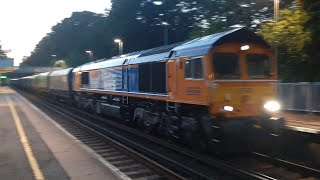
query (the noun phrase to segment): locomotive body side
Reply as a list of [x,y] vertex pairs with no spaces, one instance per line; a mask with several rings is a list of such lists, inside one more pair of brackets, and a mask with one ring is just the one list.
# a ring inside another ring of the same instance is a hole
[[156,132],[169,138],[180,140],[191,146],[200,147],[208,147],[215,152],[218,152],[217,146],[223,147],[225,145],[230,148],[222,148],[236,151],[236,144],[247,144],[247,136],[255,136],[255,131],[262,131],[268,134],[273,134],[282,127],[282,120],[277,113],[280,107],[276,99],[277,68],[273,53],[265,41],[252,32],[244,29],[237,29],[211,35],[186,42],[152,49],[125,55],[109,59],[104,59],[77,67],[53,72],[48,75],[49,83],[49,92],[58,96],[71,99],[79,108],[90,110],[96,113],[119,118],[140,128],[147,132]]

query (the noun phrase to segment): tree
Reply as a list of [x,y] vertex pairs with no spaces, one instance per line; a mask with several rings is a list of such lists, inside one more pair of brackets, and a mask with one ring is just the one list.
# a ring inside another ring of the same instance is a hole
[[[84,63],[89,62],[89,58],[85,50],[90,50],[94,52],[95,58],[101,58],[106,56],[105,51],[100,50],[102,45],[95,42],[100,41],[98,36],[97,29],[96,25],[103,20],[103,16],[87,11],[83,12],[77,12],[73,13],[71,17],[65,19],[60,23],[52,27],[52,32],[49,33],[37,44],[35,49],[27,60],[22,63],[22,66],[26,65],[31,66],[53,66],[55,62],[59,60],[64,59],[68,65],[73,66],[77,66]],[[53,58],[52,55],[56,55]]]
[[305,23],[304,25],[305,29],[311,33],[311,40],[308,44],[306,48],[306,52],[310,57],[310,68],[311,66],[314,72],[310,74],[308,78],[311,80],[318,81],[320,80],[320,71],[316,70],[315,67],[319,67],[320,65],[320,50],[319,52],[320,46],[320,36],[319,38],[320,30],[320,1],[316,0],[301,0],[304,9],[309,16],[309,18]]
[[[259,33],[261,23],[268,22],[273,19],[273,1],[249,0],[231,0],[227,1],[223,0],[204,0],[199,2],[199,8],[200,12],[199,13],[202,18],[193,29],[190,34],[190,37],[193,38],[199,37],[223,31],[229,29],[234,28],[245,27]],[[290,0],[280,1],[280,7],[283,8],[292,6],[292,2]]]
[[[115,38],[121,38],[124,43],[124,53],[128,53],[160,46],[164,44],[166,31],[169,35],[168,42],[169,44],[183,41],[195,37],[201,36],[218,31],[222,30],[236,24],[242,24],[254,28],[260,23],[272,17],[272,2],[255,0],[233,0],[229,1],[221,0],[186,0],[182,1],[172,0],[163,0],[159,1],[149,0],[112,0],[112,9],[103,15],[85,11],[73,13],[71,17],[65,19],[60,23],[52,27],[52,32],[48,33],[37,45],[32,54],[22,65],[43,66],[52,66],[56,60],[64,59],[69,66],[76,66],[92,60],[103,58],[108,58],[118,54],[118,48],[114,41]],[[91,60],[85,52],[87,50],[93,51],[94,57]],[[53,53],[56,57],[52,58]]]
[[272,22],[266,23],[261,26],[261,35],[272,45],[278,49],[278,56],[279,70],[280,78],[285,81],[303,81],[308,79],[310,73],[313,73],[307,69],[309,69],[309,57],[305,50],[306,45],[311,41],[310,32],[304,30],[304,24],[310,19],[306,12],[302,10],[301,5],[297,2],[296,8],[291,10],[285,9],[280,11],[280,19],[278,23]]
[[7,56],[4,50],[3,51],[1,44],[0,46],[0,59],[4,59],[8,57]]

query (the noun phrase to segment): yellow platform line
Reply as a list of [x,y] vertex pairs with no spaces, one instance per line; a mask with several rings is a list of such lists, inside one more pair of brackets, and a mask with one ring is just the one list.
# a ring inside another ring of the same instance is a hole
[[15,93],[15,91],[9,88],[6,88],[0,87],[0,94],[11,94]]
[[20,119],[12,102],[11,98],[7,96],[7,101],[15,123],[20,139],[27,157],[30,165],[32,169],[33,173],[34,176],[36,180],[43,180],[45,179],[37,161],[32,150],[25,132]]

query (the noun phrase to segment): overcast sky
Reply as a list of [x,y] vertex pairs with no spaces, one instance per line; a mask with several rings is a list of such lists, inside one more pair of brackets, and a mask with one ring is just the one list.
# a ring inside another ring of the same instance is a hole
[[35,47],[35,46],[47,33],[51,31],[51,27],[55,25],[63,19],[71,16],[72,12],[85,10],[99,13],[103,13],[106,8],[110,8],[111,4],[110,0],[9,0],[1,2],[0,8],[0,43],[3,47],[6,50],[10,49],[11,51],[8,56],[15,59],[15,65],[18,65],[21,61],[23,56],[29,56]]

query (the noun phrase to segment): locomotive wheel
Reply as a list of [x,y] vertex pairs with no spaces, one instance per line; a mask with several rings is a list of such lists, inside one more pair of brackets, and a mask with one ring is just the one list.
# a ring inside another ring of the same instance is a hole
[[153,129],[150,123],[148,123],[145,119],[138,117],[136,119],[138,126],[144,133],[151,134],[151,133]]
[[179,128],[173,123],[167,115],[163,114],[162,117],[162,119],[157,127],[157,133],[162,136],[168,141],[171,142],[175,142],[180,139],[178,133],[177,133]]
[[96,101],[95,104],[95,112],[94,110],[95,114],[96,114],[100,115],[102,111],[100,102],[98,101]]
[[133,125],[135,125],[140,129],[142,129],[143,123],[143,119],[139,117],[135,117],[133,121]]
[[81,108],[81,102],[80,104],[81,100],[80,102],[80,97],[77,95],[75,95],[74,98],[74,103],[77,108]]
[[153,132],[153,127],[148,123],[144,123],[143,130],[145,133],[150,134]]
[[184,135],[185,140],[188,146],[189,146],[194,150],[198,152],[207,152],[209,151],[208,147],[209,148],[207,139],[204,134],[204,133],[201,132],[199,128],[197,131],[193,132],[186,132]]

